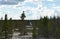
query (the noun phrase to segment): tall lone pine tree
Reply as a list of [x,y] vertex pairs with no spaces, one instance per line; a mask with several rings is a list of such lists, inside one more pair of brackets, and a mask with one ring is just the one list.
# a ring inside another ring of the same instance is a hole
[[20,24],[20,28],[19,28],[21,32],[22,35],[25,35],[26,33],[25,29],[26,31],[25,27],[25,23],[24,18],[26,17],[24,13],[24,10],[23,13],[21,15],[21,20],[22,20]]
[[24,10],[23,13],[21,15],[21,20],[25,20],[23,19],[26,17],[24,13]]

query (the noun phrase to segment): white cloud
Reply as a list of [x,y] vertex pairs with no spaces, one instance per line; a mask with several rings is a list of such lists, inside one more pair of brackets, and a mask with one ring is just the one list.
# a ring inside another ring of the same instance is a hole
[[57,0],[41,0],[44,1],[48,1],[53,2]]
[[46,0],[49,1],[54,2],[56,0]]
[[49,17],[54,15],[54,10],[50,9],[46,9],[45,11],[44,9],[41,15],[42,17],[47,16]]
[[55,13],[58,15],[56,16],[60,16],[60,6],[57,6],[53,7],[55,11]]
[[[0,11],[2,8],[6,8],[13,10],[13,12],[11,11],[5,11],[9,13],[7,13],[9,18],[12,17],[14,19],[20,19],[19,15],[20,17],[22,13],[22,11],[25,11],[26,17],[26,19],[40,19],[40,16],[44,17],[42,16],[48,16],[49,17],[55,15],[53,14],[57,15],[58,14],[54,13],[54,9],[60,10],[60,6],[59,8],[57,7],[55,7],[55,5],[51,7],[53,8],[49,9],[46,7],[42,5],[42,0],[25,0],[24,2],[20,3],[19,3],[16,5],[1,5],[0,7]],[[26,6],[25,5],[26,2],[37,3],[38,5],[39,6],[35,8]],[[47,0],[50,1],[54,1],[52,0]],[[1,11],[0,13],[2,13]],[[9,7],[7,7],[7,6],[8,6]]]

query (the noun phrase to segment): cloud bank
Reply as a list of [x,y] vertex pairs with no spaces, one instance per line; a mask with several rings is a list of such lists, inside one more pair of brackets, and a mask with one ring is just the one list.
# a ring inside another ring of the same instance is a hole
[[14,5],[20,3],[18,2],[23,2],[25,0],[0,0],[0,5]]

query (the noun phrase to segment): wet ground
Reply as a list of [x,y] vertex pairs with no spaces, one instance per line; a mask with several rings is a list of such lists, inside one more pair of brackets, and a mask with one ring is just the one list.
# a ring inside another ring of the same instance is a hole
[[[19,36],[20,33],[18,32],[14,32],[13,35],[12,39],[34,39],[32,37],[32,33],[28,33],[28,35]],[[55,38],[35,38],[38,39],[57,39]]]
[[32,39],[32,34],[30,33],[28,33],[28,35],[19,36],[20,33],[16,32],[14,32],[13,35],[12,39]]

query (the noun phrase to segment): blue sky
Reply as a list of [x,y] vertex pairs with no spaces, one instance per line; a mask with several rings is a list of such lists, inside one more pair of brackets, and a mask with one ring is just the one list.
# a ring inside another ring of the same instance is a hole
[[4,15],[7,14],[8,16],[8,20],[11,16],[13,20],[14,19],[20,19],[20,17],[23,11],[25,11],[26,18],[25,19],[31,20],[40,19],[40,17],[48,16],[48,17],[52,16],[53,18],[54,14],[56,16],[60,16],[59,13],[60,15],[60,10],[59,12],[60,8],[60,0],[0,0],[0,19],[2,16],[4,20]]

